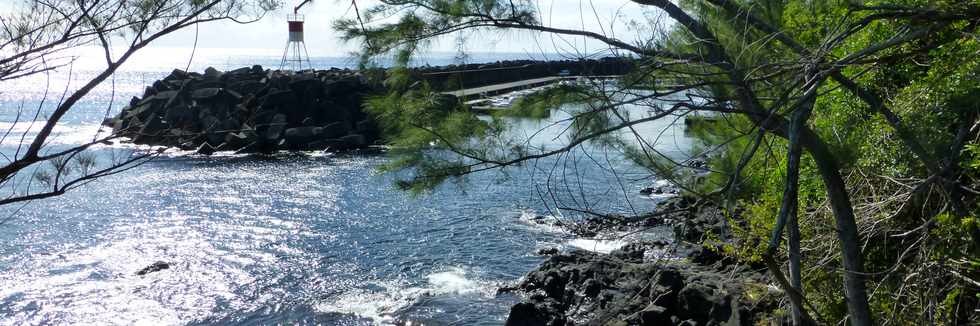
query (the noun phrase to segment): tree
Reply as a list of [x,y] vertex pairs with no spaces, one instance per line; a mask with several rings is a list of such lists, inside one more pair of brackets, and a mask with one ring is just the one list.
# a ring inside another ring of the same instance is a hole
[[[272,0],[29,0],[12,5],[15,11],[0,17],[0,81],[16,81],[37,78],[48,81],[54,73],[71,76],[78,49],[95,48],[102,52],[105,66],[74,91],[66,87],[60,98],[55,98],[56,90],[45,90],[45,96],[36,108],[18,107],[12,126],[4,131],[0,143],[17,150],[13,153],[2,153],[4,162],[0,167],[0,188],[4,193],[0,199],[0,205],[8,205],[61,195],[96,179],[128,170],[155,156],[154,152],[137,151],[107,160],[101,160],[88,152],[92,146],[117,138],[115,133],[93,135],[91,142],[68,148],[59,148],[48,145],[49,138],[65,116],[96,87],[107,80],[137,52],[163,36],[198,24],[225,20],[246,23],[259,19],[266,12],[276,7],[278,2]],[[29,123],[31,128],[19,136],[13,126],[20,122]]]
[[[387,80],[393,92],[370,103],[398,147],[408,149],[391,169],[413,169],[416,175],[400,184],[406,188],[425,189],[445,180],[480,171],[510,167],[546,157],[560,157],[590,141],[620,149],[654,173],[674,179],[689,192],[716,199],[738,200],[749,208],[746,219],[770,219],[766,222],[748,224],[742,239],[767,238],[765,250],[737,249],[766,263],[788,295],[796,323],[830,322],[830,318],[846,318],[854,325],[915,319],[955,323],[976,321],[977,287],[978,241],[975,171],[968,167],[966,153],[977,143],[978,45],[979,3],[964,1],[908,1],[877,2],[693,0],[676,3],[666,0],[633,0],[637,4],[660,11],[674,23],[668,27],[651,26],[659,32],[628,42],[597,31],[549,27],[536,19],[542,15],[533,1],[386,0],[366,12],[365,21],[339,21],[336,26],[349,39],[363,40],[365,58],[394,52],[402,65],[426,42],[449,33],[470,30],[525,30],[558,35],[587,37],[608,45],[612,52],[629,52],[640,68],[612,93],[633,95],[629,99],[581,89],[592,104],[571,118],[574,128],[565,146],[555,149],[531,149],[516,141],[499,141],[504,125],[481,123],[463,108],[446,109],[428,88],[413,87],[404,69],[392,69]],[[683,169],[647,144],[634,126],[695,112],[715,114],[721,122],[699,130],[714,152],[710,181],[698,183],[680,177]],[[841,289],[846,300],[804,291],[801,237],[809,233],[813,256],[830,258],[808,260],[817,267],[839,259],[841,268],[813,273],[809,282]],[[616,108],[652,98],[671,104],[651,117],[631,119]],[[879,288],[902,290],[928,283],[954,284],[891,297],[868,289],[868,277]],[[786,280],[775,258],[785,232],[789,234],[790,277]],[[915,265],[924,263],[948,271],[940,274],[927,273]],[[619,130],[636,139],[632,142],[608,139]],[[431,153],[430,144],[457,154],[453,157]],[[678,101],[670,97],[686,93],[694,100]],[[813,233],[828,229],[836,240]],[[640,86],[654,90],[640,94],[631,90]],[[818,218],[828,216],[835,220],[826,226]],[[373,19],[394,14],[399,21]],[[842,285],[823,274],[840,275]],[[846,307],[846,314],[835,310],[838,303]],[[893,191],[884,200],[878,190]],[[961,230],[948,230],[949,225],[961,225]]]

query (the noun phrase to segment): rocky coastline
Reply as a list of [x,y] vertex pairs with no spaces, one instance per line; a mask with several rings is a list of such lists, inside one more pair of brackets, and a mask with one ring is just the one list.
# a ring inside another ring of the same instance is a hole
[[[561,226],[577,235],[591,237],[605,230],[615,229],[620,232],[665,225],[673,228],[674,241],[636,242],[606,254],[577,250],[564,253],[551,247],[538,253],[550,257],[517,284],[500,288],[500,292],[511,292],[522,296],[522,301],[511,308],[506,325],[754,325],[758,321],[785,318],[777,315],[782,294],[771,285],[764,267],[738,264],[716,252],[716,248],[729,241],[730,229],[720,207],[674,194],[678,190],[660,184],[640,191],[647,196],[670,195],[659,206],[657,212],[637,217],[592,218],[583,222]],[[220,151],[243,153],[268,153],[284,150],[316,150],[339,151],[365,148],[378,144],[382,136],[377,125],[362,108],[365,97],[383,92],[383,86],[370,84],[364,74],[378,72],[341,69],[295,72],[282,72],[255,66],[224,72],[209,68],[203,74],[176,70],[147,88],[141,97],[134,97],[120,113],[103,123],[137,144],[180,148],[207,155]],[[462,80],[469,85],[496,83],[523,76],[509,75],[520,69],[501,68],[495,75],[459,73],[486,68],[482,66],[427,68],[413,70],[419,78],[447,88]],[[534,67],[533,74],[547,75],[574,63],[510,62],[503,67]],[[622,64],[606,62],[599,66],[598,73],[624,73]],[[158,262],[136,273],[142,275],[169,268],[169,263]],[[702,243],[710,237],[716,247]]]
[[[674,197],[661,203],[658,210],[662,214],[652,214],[643,220],[612,225],[608,222],[601,226],[577,227],[583,229],[618,227],[622,228],[667,224],[673,228],[675,242],[660,241],[632,243],[606,254],[578,250],[564,253],[548,252],[550,258],[515,285],[501,288],[500,292],[515,292],[524,299],[512,307],[506,325],[514,326],[537,325],[754,325],[761,321],[784,318],[778,315],[779,300],[784,296],[772,286],[764,267],[738,264],[716,252],[716,247],[729,240],[727,220],[718,206],[684,197]],[[711,245],[702,245],[702,241],[709,238],[719,241]]]

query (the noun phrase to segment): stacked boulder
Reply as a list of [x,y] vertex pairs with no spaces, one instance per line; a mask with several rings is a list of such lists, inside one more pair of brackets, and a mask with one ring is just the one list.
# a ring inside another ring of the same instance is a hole
[[203,74],[174,70],[170,75],[148,87],[141,98],[136,97],[116,116],[105,121],[118,135],[129,138],[137,144],[173,147],[196,151],[207,155],[217,151],[231,151],[247,153],[287,150],[343,150],[363,148],[375,143],[379,136],[375,124],[362,109],[363,96],[377,91],[363,81],[359,74],[353,70],[337,69],[291,73],[267,70],[259,66],[224,72],[209,67]]

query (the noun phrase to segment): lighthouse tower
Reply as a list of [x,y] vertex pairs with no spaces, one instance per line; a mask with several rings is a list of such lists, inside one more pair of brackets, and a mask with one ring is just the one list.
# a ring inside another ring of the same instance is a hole
[[299,71],[305,69],[313,69],[312,64],[309,58],[304,39],[304,17],[298,14],[298,6],[292,15],[287,16],[289,36],[279,69],[286,70]]

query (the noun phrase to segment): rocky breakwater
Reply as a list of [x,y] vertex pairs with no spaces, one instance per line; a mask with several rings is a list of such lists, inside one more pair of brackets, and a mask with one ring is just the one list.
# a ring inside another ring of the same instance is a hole
[[679,197],[663,202],[660,212],[670,212],[654,218],[672,221],[676,241],[672,243],[665,241],[631,243],[606,255],[587,251],[573,251],[552,256],[515,286],[500,290],[519,292],[525,299],[513,306],[506,322],[508,326],[537,325],[555,326],[578,325],[755,325],[769,321],[785,321],[778,310],[782,294],[772,286],[764,267],[737,263],[700,244],[707,239],[725,239],[727,225],[719,207]]
[[175,147],[208,155],[218,151],[233,151],[241,153],[265,153],[283,150],[343,150],[363,148],[375,143],[379,136],[376,125],[361,108],[364,95],[377,91],[366,83],[356,71],[338,69],[289,73],[269,70],[255,66],[224,72],[209,67],[203,74],[174,70],[170,75],[148,87],[142,97],[134,97],[118,115],[103,122],[121,136],[126,137],[136,144]]
[[632,58],[612,57],[596,59],[542,61],[530,60],[508,60],[489,63],[417,67],[410,70],[413,77],[419,80],[424,80],[437,89],[442,90],[455,90],[463,88],[470,88],[537,78],[559,76],[619,76],[627,74],[636,69],[636,64]]

